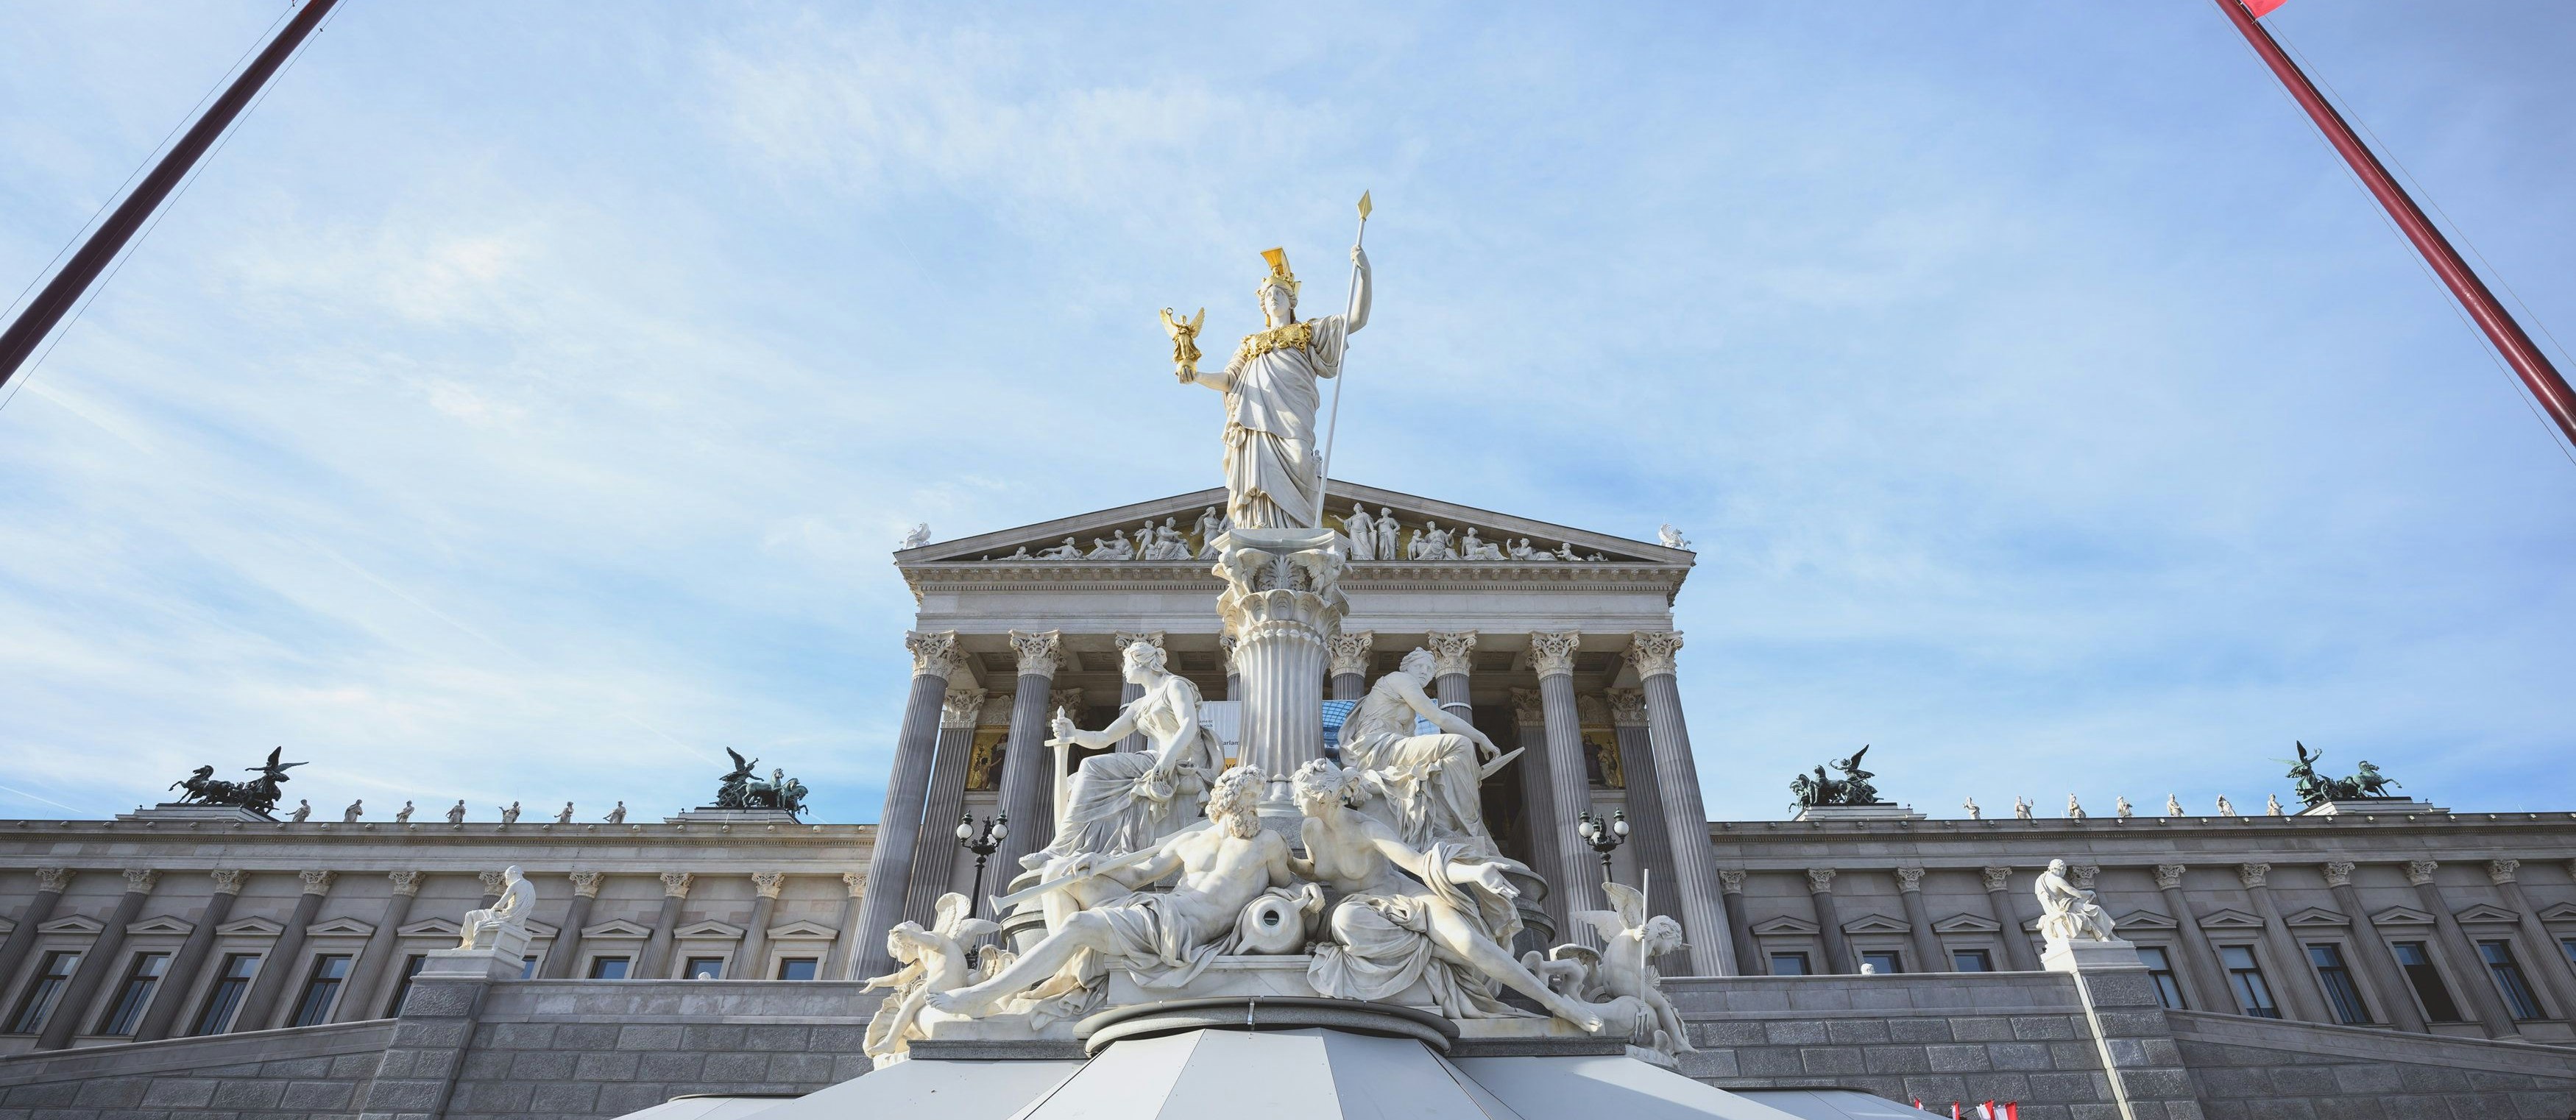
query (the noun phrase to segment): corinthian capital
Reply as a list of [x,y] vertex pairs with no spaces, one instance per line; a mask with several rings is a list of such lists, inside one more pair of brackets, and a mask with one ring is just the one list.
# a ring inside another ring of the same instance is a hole
[[412,896],[416,897],[419,889],[422,873],[417,870],[397,870],[388,872],[388,878],[393,893],[397,895]]
[[2099,865],[2087,864],[2069,866],[2070,879],[2078,889],[2093,889],[2094,881],[2100,870]]
[[78,872],[72,869],[61,867],[39,867],[36,872],[38,879],[38,888],[40,892],[63,893]]
[[2356,865],[2346,861],[2331,861],[2323,865],[2322,871],[2326,884],[2330,887],[2349,886]]
[[1017,674],[1023,676],[1032,675],[1051,678],[1057,671],[1061,662],[1061,634],[1059,630],[1027,631],[1009,631],[1008,638],[1017,658]]
[[845,872],[842,876],[849,896],[855,898],[861,897],[864,893],[867,881],[867,877],[863,873],[855,872]]
[[600,890],[606,874],[599,871],[574,871],[569,874],[575,896],[596,898]]
[[752,872],[751,877],[757,893],[760,897],[776,899],[783,888],[785,873],[777,871]]
[[325,869],[300,870],[299,876],[302,881],[302,894],[322,895],[327,894],[337,876],[337,872]]
[[1330,676],[1365,675],[1373,651],[1374,634],[1371,630],[1332,634],[1327,639],[1330,662]]
[[1897,867],[1895,873],[1901,892],[1911,893],[1920,891],[1925,869],[1918,867]]
[[1158,648],[1163,646],[1165,633],[1159,632],[1113,632],[1113,642],[1116,649],[1123,655],[1128,647],[1140,641]]
[[2515,882],[2520,860],[2508,858],[2499,858],[2490,861],[2488,872],[2492,884],[2499,885]]
[[957,634],[953,631],[927,632],[913,631],[906,634],[905,643],[913,659],[913,672],[915,676],[949,677],[962,665],[963,654],[957,649]]
[[216,894],[238,895],[241,890],[244,871],[237,869],[213,869],[209,873],[214,882],[214,890]]
[[987,690],[976,688],[952,688],[944,695],[941,726],[950,728],[975,727],[980,721],[980,716],[988,695]]
[[1826,868],[1810,868],[1805,870],[1805,874],[1810,884],[1810,890],[1814,893],[1829,893],[1834,879],[1838,873],[1836,869]]
[[693,882],[694,874],[686,872],[663,872],[659,876],[664,887],[666,897],[686,899]]
[[2435,871],[2438,867],[2437,861],[2425,859],[2409,861],[2406,865],[2406,873],[2411,885],[2421,886],[2433,883]]
[[1048,709],[1050,713],[1060,710],[1064,711],[1079,719],[1083,711],[1083,690],[1079,688],[1051,689],[1049,693]]
[[2154,871],[2159,890],[2170,890],[2179,888],[2188,868],[2184,864],[2159,864]]
[[1470,658],[1477,643],[1477,634],[1473,631],[1459,632],[1431,632],[1426,635],[1426,646],[1434,656],[1435,676],[1467,675],[1471,671]]
[[157,883],[160,871],[152,869],[130,868],[122,871],[127,884],[127,891],[133,893],[149,893]]
[[1649,723],[1646,699],[1642,689],[1613,688],[1605,691],[1613,723],[1618,726],[1631,727],[1643,727]]
[[2270,865],[2266,863],[2244,863],[2239,866],[2239,878],[2243,887],[2250,889],[2266,887]]
[[1514,710],[1516,722],[1522,725],[1537,726],[1545,724],[1543,699],[1538,689],[1512,688],[1508,694]]
[[2004,866],[1988,866],[1981,869],[1985,891],[1991,892],[2007,889],[2011,868]]
[[1637,631],[1630,634],[1631,645],[1625,656],[1641,678],[1663,675],[1673,675],[1677,672],[1676,663],[1678,650],[1683,646],[1683,634],[1678,631]]
[[1240,668],[1236,659],[1240,642],[1239,638],[1232,633],[1220,635],[1218,640],[1225,671],[1229,676],[1239,675]]
[[1533,632],[1529,636],[1533,667],[1541,678],[1556,675],[1570,675],[1574,668],[1574,656],[1580,646],[1580,634],[1572,632]]
[[1718,870],[1722,894],[1741,894],[1744,888],[1747,872],[1737,867]]

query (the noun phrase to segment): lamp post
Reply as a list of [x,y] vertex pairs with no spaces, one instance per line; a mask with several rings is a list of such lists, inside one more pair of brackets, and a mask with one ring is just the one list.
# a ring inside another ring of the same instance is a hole
[[1605,881],[1613,881],[1611,854],[1626,841],[1630,830],[1623,808],[1617,810],[1607,819],[1597,817],[1588,811],[1581,813],[1577,828],[1578,834],[1599,855]]
[[974,853],[976,857],[973,885],[969,893],[970,909],[967,917],[973,917],[982,900],[981,884],[989,857],[1000,848],[1007,837],[1007,811],[978,822],[971,812],[962,814],[954,830],[954,835],[961,846]]

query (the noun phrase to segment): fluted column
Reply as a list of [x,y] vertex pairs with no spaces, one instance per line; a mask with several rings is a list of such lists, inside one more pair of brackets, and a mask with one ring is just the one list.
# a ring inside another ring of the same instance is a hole
[[676,929],[682,914],[682,908],[693,882],[694,874],[686,872],[662,872],[659,877],[666,891],[656,922],[634,971],[629,974],[631,978],[654,980],[670,978],[670,961]]
[[276,1025],[273,1020],[280,999],[298,971],[301,951],[307,938],[307,928],[314,922],[337,873],[331,870],[301,870],[302,892],[267,960],[263,962],[228,1033],[269,1029]]
[[[1547,763],[1549,753],[1544,698],[1538,689],[1513,688],[1509,692],[1521,756],[1510,764],[1520,781],[1526,862],[1539,877],[1549,880],[1553,888],[1561,872],[1563,853],[1571,840],[1560,828],[1556,813],[1553,775]],[[1572,935],[1563,901],[1567,891],[1554,888],[1540,905],[1561,935]]]
[[241,888],[243,872],[236,869],[215,869],[209,873],[214,882],[214,893],[165,973],[165,977],[133,1035],[136,1042],[154,1041],[169,1037],[187,996],[212,952],[218,927],[225,923]]
[[127,926],[137,920],[139,912],[158,879],[159,871],[148,869],[124,869],[127,886],[99,934],[85,952],[51,1014],[44,1020],[35,1049],[52,1050],[67,1046],[87,1015],[99,989],[116,968]]
[[1762,956],[1751,934],[1744,905],[1743,894],[1746,872],[1742,869],[1722,869],[1718,872],[1725,904],[1724,911],[1729,941],[1739,973],[1743,975],[1768,975],[1768,963]]
[[2488,874],[2509,908],[2515,911],[2524,938],[2542,958],[2528,963],[2527,971],[2539,974],[2545,987],[2553,994],[2555,1007],[2562,1017],[2576,1016],[2576,973],[2566,952],[2558,947],[2558,939],[2539,921],[2537,912],[2519,884],[2517,873],[2521,860],[2500,857],[2489,862]]
[[1321,710],[1327,666],[1326,636],[1337,632],[1348,605],[1338,585],[1343,556],[1330,529],[1237,529],[1222,537],[1216,571],[1227,584],[1216,605],[1226,633],[1237,638],[1236,656],[1245,689],[1241,713],[1241,758],[1268,776],[1260,812],[1267,826],[1293,835],[1299,815],[1287,788],[1290,775],[1307,761],[1323,757]]
[[1731,946],[1724,938],[1724,899],[1719,890],[1700,787],[1676,681],[1677,654],[1684,640],[1680,632],[1632,632],[1627,658],[1639,675],[1647,702],[1650,742],[1668,831],[1671,836],[1677,892],[1682,902],[1682,919],[1691,948],[1691,969],[1700,976],[1733,974]]
[[1010,831],[995,861],[1001,883],[1008,883],[1020,871],[1020,858],[1050,843],[1054,832],[1052,750],[1044,745],[1050,734],[1048,727],[1053,712],[1052,681],[1063,655],[1059,630],[1013,631],[1008,634],[1017,658],[1016,688],[1002,765],[1000,805],[1011,818]]
[[332,1014],[332,1022],[347,1022],[379,1018],[373,993],[398,945],[398,930],[405,923],[418,892],[421,873],[416,870],[397,870],[388,873],[391,891],[377,924],[355,962]]
[[2268,888],[2269,864],[2248,862],[2238,866],[2239,878],[2264,926],[2263,935],[2284,976],[2277,983],[2290,1005],[2286,1010],[2298,1020],[2330,1024],[2338,1021],[2327,1011],[2320,982],[2303,949],[2292,935]]
[[1329,668],[1331,684],[1331,700],[1359,700],[1365,696],[1367,668],[1373,652],[1374,634],[1371,630],[1335,634],[1328,637]]
[[2401,1030],[2422,1033],[2428,1028],[2415,1001],[2411,985],[2396,966],[2392,947],[2382,931],[2371,920],[2350,880],[2356,865],[2345,861],[2331,861],[2321,866],[2321,873],[2339,908],[2351,920],[2356,952],[2380,997],[2390,1023]]
[[1899,867],[1894,870],[1909,928],[1910,940],[1917,958],[1916,971],[1935,972],[1952,971],[1951,966],[1932,927],[1927,906],[1922,899],[1922,881],[1925,871],[1920,867]]
[[1550,779],[1551,827],[1559,833],[1558,862],[1547,870],[1559,883],[1548,902],[1572,941],[1597,945],[1598,939],[1587,927],[1569,920],[1573,912],[1604,907],[1597,866],[1589,851],[1571,832],[1590,805],[1589,781],[1573,684],[1574,658],[1581,640],[1575,632],[1534,632],[1529,635],[1532,664],[1539,676],[1546,747],[1545,763]]
[[2460,926],[2434,878],[2439,863],[2432,860],[2409,861],[2406,872],[2423,908],[2435,917],[2438,935],[2434,945],[2446,957],[2451,974],[2459,978],[2480,1020],[2492,1037],[2518,1036],[2519,1031],[2495,986],[2495,981],[2473,942]]
[[1843,932],[1831,886],[1838,872],[1831,868],[1807,868],[1805,872],[1816,919],[1826,955],[1825,971],[1838,974],[1856,974],[1858,970]]
[[757,893],[753,909],[739,952],[735,968],[728,978],[754,980],[767,978],[763,966],[768,933],[785,879],[785,873],[778,871],[759,871],[749,875]]
[[577,870],[569,873],[572,895],[562,927],[541,965],[539,977],[549,979],[570,978],[578,960],[586,926],[605,876],[603,872]]
[[1999,932],[2010,967],[2017,971],[2038,971],[2039,963],[2022,924],[2023,918],[2008,889],[2011,868],[2002,866],[1989,866],[1982,869],[1983,881],[1993,918],[1998,923]]
[[860,979],[852,965],[859,956],[857,952],[857,922],[865,890],[866,878],[862,873],[846,872],[842,876],[848,892],[839,913],[836,937],[826,956],[819,978],[826,980],[843,980]]
[[1472,654],[1479,636],[1473,631],[1457,632],[1433,632],[1426,635],[1426,648],[1433,654],[1435,677],[1433,695],[1440,706],[1472,722],[1472,704],[1469,690]]
[[1672,842],[1664,807],[1663,792],[1654,767],[1645,698],[1642,690],[1613,688],[1604,694],[1614,727],[1631,829],[1628,842],[1634,861],[1651,886],[1648,899],[1650,912],[1680,918],[1677,881],[1673,865]]
[[952,689],[944,700],[936,754],[929,780],[920,836],[908,878],[903,918],[928,926],[934,921],[936,900],[947,891],[960,850],[953,836],[954,823],[963,813],[968,764],[988,693],[985,689]]
[[2236,1013],[2239,1009],[2227,984],[2224,966],[2199,923],[2197,914],[2181,885],[2188,868],[2179,864],[2161,864],[2154,869],[2160,892],[2175,920],[2186,950],[2179,964],[2203,1010],[2220,1013]]
[[67,886],[76,874],[74,870],[58,867],[40,867],[35,870],[37,889],[25,910],[16,916],[16,924],[4,942],[0,942],[0,993],[13,980],[37,939],[39,926],[51,919]]
[[[938,738],[939,724],[950,679],[962,662],[954,631],[906,633],[906,644],[913,657],[912,684],[869,865],[869,893],[864,902],[859,931],[872,943],[903,918],[912,867],[923,827],[922,815]],[[892,971],[893,959],[877,944],[864,957],[871,974]]]
[[[1162,649],[1165,636],[1163,632],[1152,632],[1117,632],[1113,634],[1113,642],[1119,654],[1122,668],[1126,651],[1130,646],[1139,642]],[[1115,749],[1122,752],[1140,752],[1147,749],[1148,739],[1140,729],[1121,739]],[[1122,709],[1144,695],[1144,686],[1122,679],[1120,703]]]

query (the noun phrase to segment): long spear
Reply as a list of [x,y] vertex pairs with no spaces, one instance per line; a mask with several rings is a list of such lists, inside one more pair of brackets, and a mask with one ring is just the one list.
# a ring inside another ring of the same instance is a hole
[[[1335,379],[1326,446],[1319,468],[1316,527],[1325,528],[1324,515],[1328,503],[1325,489],[1329,480],[1329,468],[1338,427],[1338,411],[1343,385],[1347,378],[1347,354],[1345,352],[1343,373]],[[1359,219],[1354,245],[1354,257],[1364,241],[1366,223],[1373,209],[1369,192],[1365,190],[1357,205]],[[1357,289],[1359,281],[1359,265],[1355,258],[1352,267],[1352,274],[1346,306],[1346,323],[1357,311]]]
[[2216,0],[2222,11],[2296,100],[2457,299],[2572,444],[2576,442],[2576,395],[2547,357],[2320,92],[2257,20],[2280,5],[2281,0],[2254,0],[2251,7],[2240,0]]

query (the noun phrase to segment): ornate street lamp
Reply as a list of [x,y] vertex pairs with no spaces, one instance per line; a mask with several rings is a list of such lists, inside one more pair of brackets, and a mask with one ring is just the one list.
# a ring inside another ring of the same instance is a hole
[[953,832],[961,846],[974,853],[976,857],[973,886],[969,893],[970,907],[967,917],[973,917],[982,900],[981,884],[989,857],[1000,848],[1007,837],[1007,811],[978,822],[971,812],[962,814]]
[[1577,828],[1578,833],[1599,856],[1605,881],[1613,881],[1611,855],[1626,840],[1630,830],[1622,807],[1606,820],[1586,811],[1581,814]]

